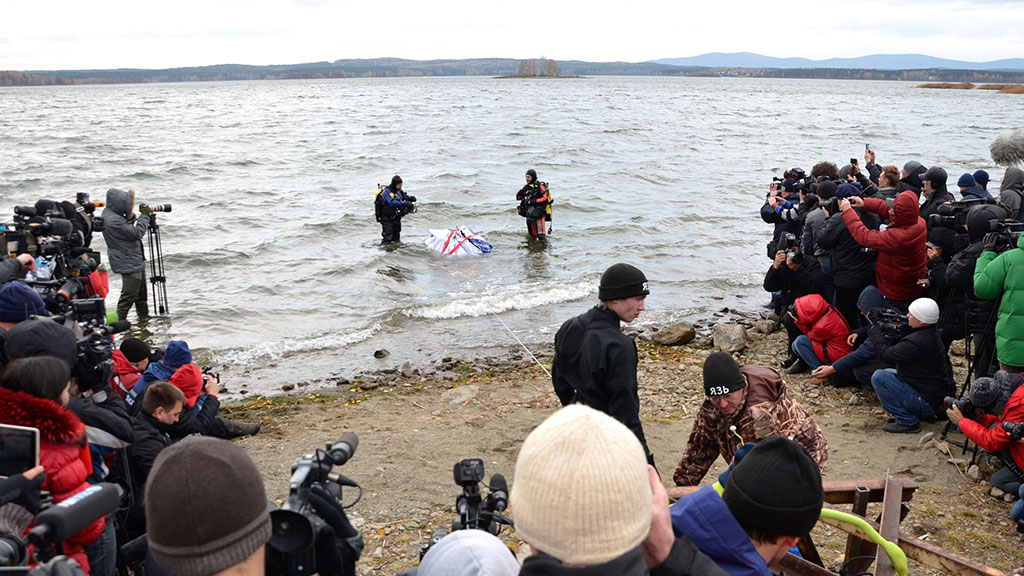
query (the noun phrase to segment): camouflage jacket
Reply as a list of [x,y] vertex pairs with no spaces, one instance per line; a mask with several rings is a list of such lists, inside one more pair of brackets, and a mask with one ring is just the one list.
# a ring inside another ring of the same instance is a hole
[[747,395],[745,405],[731,417],[723,414],[706,399],[696,416],[686,448],[673,476],[676,485],[691,486],[700,484],[719,454],[729,463],[742,442],[728,429],[732,425],[736,425],[736,432],[747,442],[758,442],[768,437],[778,435],[790,436],[807,450],[822,470],[827,462],[829,451],[828,443],[822,432],[805,408],[790,397],[780,373],[771,368],[753,365],[740,368],[747,382]]

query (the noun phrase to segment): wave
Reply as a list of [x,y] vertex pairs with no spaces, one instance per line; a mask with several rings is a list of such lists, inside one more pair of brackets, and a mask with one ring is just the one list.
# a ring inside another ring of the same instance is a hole
[[349,332],[341,333],[330,331],[323,331],[306,335],[298,336],[275,342],[265,342],[243,348],[225,350],[217,355],[217,363],[234,364],[249,366],[268,361],[277,361],[292,355],[330,349],[339,349],[366,340],[380,330],[381,325],[379,323],[369,327]]
[[595,285],[595,278],[589,277],[566,283],[562,283],[533,290],[524,289],[520,286],[513,286],[511,290],[504,286],[487,293],[480,293],[444,303],[414,308],[408,312],[409,317],[434,320],[449,319],[464,317],[476,317],[513,310],[525,310],[540,306],[574,301],[583,298],[592,293]]

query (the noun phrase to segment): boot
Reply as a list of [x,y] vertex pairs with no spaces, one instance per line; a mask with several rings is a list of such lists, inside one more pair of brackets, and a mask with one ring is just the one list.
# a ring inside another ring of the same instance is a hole
[[787,359],[786,359],[780,363],[782,368],[787,369],[791,367],[795,363],[799,360],[799,357],[792,353],[791,352]]
[[257,435],[261,427],[261,422],[250,423],[226,419],[224,421],[226,425],[226,439],[231,439],[251,435]]
[[802,359],[798,357],[796,361],[789,366],[786,370],[786,374],[799,374],[808,371],[809,367]]

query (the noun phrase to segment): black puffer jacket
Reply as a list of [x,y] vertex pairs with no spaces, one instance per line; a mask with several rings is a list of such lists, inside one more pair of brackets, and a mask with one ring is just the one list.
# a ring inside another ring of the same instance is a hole
[[706,555],[699,551],[689,539],[684,536],[677,538],[669,555],[664,562],[648,571],[645,560],[639,549],[635,549],[605,563],[580,567],[563,565],[555,559],[544,554],[536,554],[525,558],[519,576],[645,576],[649,574],[653,576],[726,576],[726,572],[717,565]]
[[793,271],[784,263],[777,268],[773,266],[768,269],[763,284],[764,289],[770,292],[781,291],[779,310],[784,310],[794,303],[797,298],[812,293],[823,294],[824,287],[821,278],[821,268],[816,258],[805,254],[801,265],[798,270]]
[[869,328],[868,334],[875,349],[876,356],[879,360],[896,365],[898,378],[913,387],[932,408],[936,415],[944,413],[943,404],[944,396],[955,394],[955,386],[951,364],[939,334],[937,326],[929,325],[914,329],[894,344],[890,345],[879,327],[876,325]]
[[[818,245],[830,251],[831,255],[833,284],[841,288],[854,288],[866,286],[873,283],[875,279],[875,270],[876,252],[863,247],[854,240],[843,220],[838,213],[831,216],[818,234],[817,239]],[[880,216],[856,207],[855,210],[866,227],[871,230],[878,230],[881,222]]]

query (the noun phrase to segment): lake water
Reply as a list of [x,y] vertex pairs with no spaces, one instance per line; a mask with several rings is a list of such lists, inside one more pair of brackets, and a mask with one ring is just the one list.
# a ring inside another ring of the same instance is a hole
[[[768,263],[763,250],[771,229],[757,217],[768,182],[786,168],[862,156],[865,142],[877,148],[879,162],[900,165],[912,159],[945,167],[953,182],[961,172],[985,167],[998,181],[1003,171],[992,164],[987,147],[994,137],[1019,126],[1022,97],[985,91],[925,90],[893,82],[746,79],[598,77],[560,80],[504,80],[488,78],[418,78],[54,87],[0,89],[0,211],[9,222],[13,207],[43,197],[70,201],[80,191],[102,201],[109,187],[134,188],[140,202],[173,204],[173,213],[160,215],[171,314],[148,323],[155,342],[185,338],[205,361],[229,364],[228,386],[247,383],[250,391],[274,391],[283,383],[431,361],[445,355],[473,356],[516,344],[498,316],[529,346],[550,342],[560,322],[592,305],[600,273],[615,261],[633,262],[649,276],[652,290],[639,326],[706,317],[725,307],[752,311],[768,299],[760,285]],[[549,183],[555,200],[550,245],[545,252],[530,249],[514,198],[529,167]],[[398,250],[383,250],[372,204],[375,187],[398,173],[419,201],[419,212],[403,219],[403,244]],[[495,247],[484,257],[445,258],[421,246],[428,229],[468,225]],[[107,309],[114,309],[121,284],[114,275]],[[386,347],[392,356],[376,361],[371,352]]]

